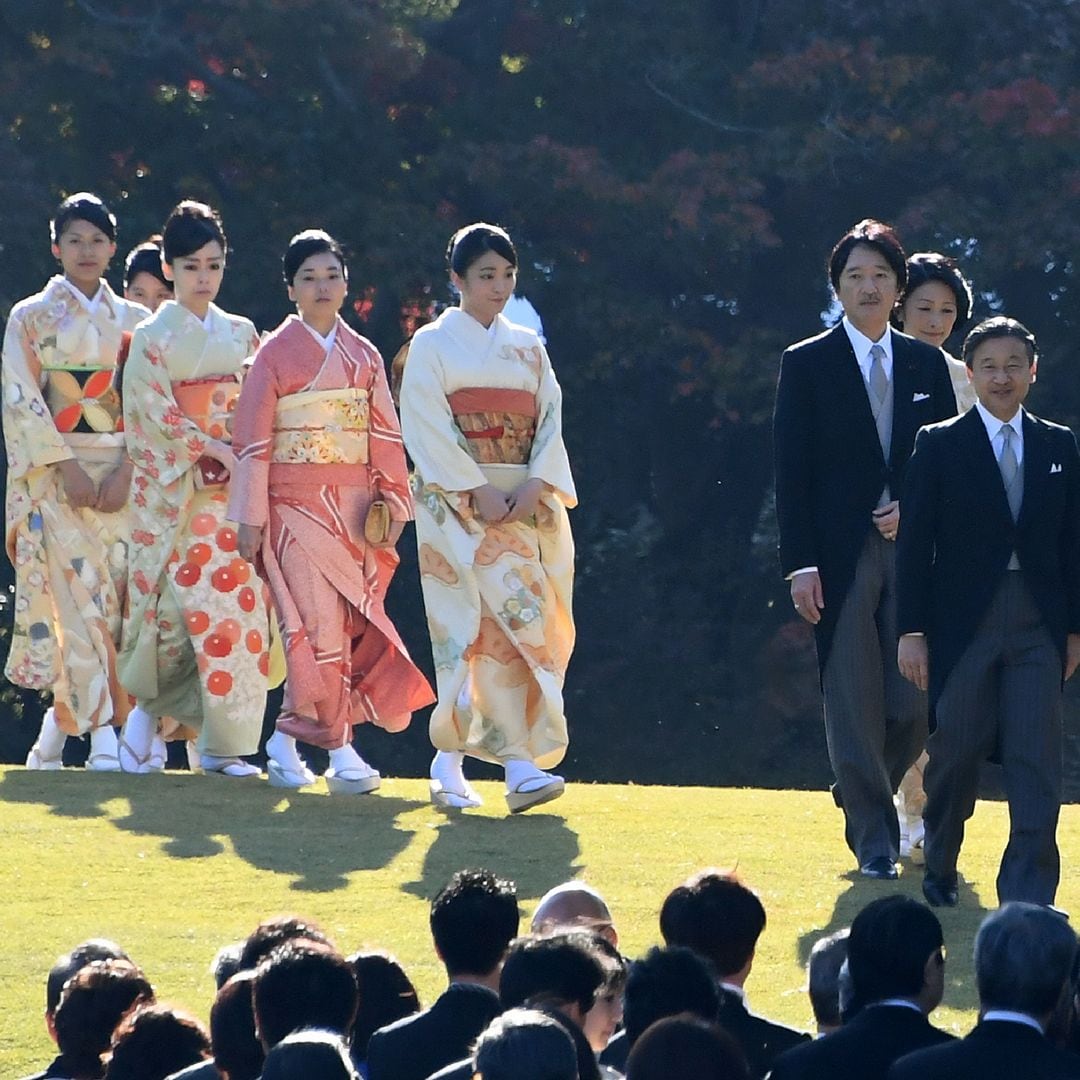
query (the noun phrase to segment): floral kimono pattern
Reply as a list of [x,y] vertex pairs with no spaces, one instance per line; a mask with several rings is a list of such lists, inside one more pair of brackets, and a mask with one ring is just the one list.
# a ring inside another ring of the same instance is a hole
[[152,716],[168,716],[198,732],[199,751],[224,758],[257,751],[270,669],[271,630],[267,592],[251,565],[238,555],[236,530],[227,522],[228,476],[206,453],[208,438],[228,443],[244,365],[259,343],[252,323],[211,306],[205,323],[179,304],[169,301],[135,331],[124,373],[123,402],[128,450],[134,464],[129,589],[130,613],[120,659],[120,680]]
[[53,692],[56,722],[67,734],[81,734],[110,722],[123,723],[130,703],[118,684],[116,656],[121,639],[127,568],[129,507],[113,513],[69,506],[58,464],[75,459],[97,487],[125,458],[120,409],[112,378],[123,334],[149,315],[148,309],[117,297],[105,281],[93,301],[85,299],[59,275],[38,294],[17,304],[11,311],[4,336],[2,369],[3,425],[8,464],[6,498],[6,546],[16,574],[12,643],[4,674],[11,681],[26,688]]
[[[568,745],[562,688],[575,637],[571,606],[574,551],[567,512],[577,501],[561,431],[561,392],[543,346],[533,332],[498,317],[489,330],[455,307],[415,334],[404,370],[401,392],[401,420],[405,445],[415,464],[413,487],[421,579],[436,669],[438,701],[431,718],[431,740],[438,750],[459,750],[487,760],[527,759],[544,769],[557,765]],[[530,477],[549,485],[532,519],[488,526],[475,515],[469,491],[488,482],[508,494]]]
[[408,725],[412,712],[434,700],[429,685],[414,664],[382,605],[399,559],[394,549],[369,547],[364,540],[364,520],[374,498],[386,501],[393,521],[407,521],[413,516],[404,451],[381,357],[375,348],[339,319],[329,352],[296,316],[290,316],[262,345],[244,385],[236,413],[234,444],[238,461],[230,499],[231,519],[264,528],[260,565],[277,608],[286,650],[287,681],[279,729],[304,741],[334,750],[351,740],[353,726],[367,721],[394,732]]

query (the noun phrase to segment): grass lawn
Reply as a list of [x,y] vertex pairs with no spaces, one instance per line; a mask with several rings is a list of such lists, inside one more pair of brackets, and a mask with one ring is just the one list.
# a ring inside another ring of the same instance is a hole
[[[919,898],[920,870],[903,874],[898,885],[857,880],[842,840],[841,818],[827,793],[574,784],[560,801],[514,818],[506,816],[498,784],[477,784],[488,805],[483,810],[448,816],[428,805],[426,780],[390,780],[375,797],[330,797],[321,784],[311,792],[283,793],[260,780],[235,780],[177,772],[145,777],[0,769],[0,892],[0,1059],[5,1077],[41,1069],[53,1055],[41,1018],[46,973],[56,956],[89,935],[114,937],[143,967],[163,1000],[185,1006],[206,1020],[214,989],[208,966],[219,945],[241,938],[265,915],[294,911],[319,921],[346,952],[365,946],[390,948],[408,969],[426,1005],[441,991],[443,978],[429,946],[427,902],[456,868],[483,865],[516,880],[527,917],[546,888],[577,875],[599,888],[612,906],[624,951],[634,957],[658,941],[657,911],[667,890],[701,866],[735,867],[760,893],[770,917],[747,988],[759,1012],[805,1028],[812,1022],[801,969],[810,947],[820,934],[847,924],[863,904],[896,888]],[[995,903],[994,877],[1008,827],[1003,804],[980,803],[962,854],[961,905],[941,913],[948,950],[947,992],[936,1022],[964,1032],[975,1019],[970,948],[980,917]],[[1057,902],[1068,910],[1080,912],[1080,807],[1067,806],[1062,819],[1063,879]]]

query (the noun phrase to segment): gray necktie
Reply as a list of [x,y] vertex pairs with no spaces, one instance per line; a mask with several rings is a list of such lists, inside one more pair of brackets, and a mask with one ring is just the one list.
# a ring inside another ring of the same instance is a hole
[[874,344],[870,351],[871,360],[869,386],[879,409],[884,402],[887,394],[889,381],[885,371],[883,362],[886,352],[880,344]]
[[999,466],[1013,519],[1017,520],[1022,499],[1022,486],[1014,443],[1015,433],[1011,425],[1002,425],[1001,432],[1003,440],[1003,446],[999,461]]

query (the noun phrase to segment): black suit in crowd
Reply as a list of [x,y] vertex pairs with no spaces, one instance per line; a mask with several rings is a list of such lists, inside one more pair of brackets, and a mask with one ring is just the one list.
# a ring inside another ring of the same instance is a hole
[[[1055,836],[1062,782],[1061,689],[1068,633],[1080,632],[1080,458],[1072,431],[1023,412],[1022,501],[1014,523],[994,447],[977,407],[962,416],[921,431],[908,472],[898,543],[899,626],[901,633],[925,632],[929,654],[930,692],[938,723],[929,743],[930,761],[925,778],[928,799],[925,815],[927,872],[942,880],[954,879],[964,823],[974,810],[980,760],[993,755],[1002,762],[1012,828],[998,878],[998,899],[1052,903],[1060,872]],[[1020,568],[1008,570],[1014,551]]]
[[901,1057],[915,1050],[954,1040],[952,1036],[932,1026],[921,1011],[901,1005],[866,1006],[841,1028],[811,1043],[796,1048],[783,1055],[774,1065],[770,1080],[884,1080],[891,1064]]
[[474,984],[456,983],[449,986],[430,1008],[416,1015],[404,1018],[374,1033],[369,1041],[367,1064],[369,1080],[423,1080],[447,1065],[467,1057],[476,1038],[502,1010],[497,994],[485,987]]
[[810,1041],[810,1035],[770,1021],[751,1012],[741,996],[723,987],[719,987],[720,1001],[717,1019],[720,1024],[738,1043],[744,1054],[750,1067],[751,1076],[755,1078],[765,1077],[779,1056],[792,1048]]
[[834,329],[790,347],[782,357],[774,419],[776,494],[782,571],[786,577],[801,569],[817,567],[826,604],[815,632],[825,703],[825,720],[831,761],[846,815],[847,842],[862,865],[878,857],[896,858],[900,835],[892,797],[906,770],[922,751],[927,731],[927,699],[900,676],[896,664],[894,568],[895,545],[881,537],[871,520],[886,488],[893,499],[899,498],[917,429],[956,414],[955,398],[943,352],[890,329],[893,363],[890,391],[892,416],[887,458],[861,369],[843,322]]
[[1080,1080],[1080,1057],[1055,1047],[1035,1029],[1019,1023],[995,1020],[981,1022],[963,1039],[907,1055],[896,1062],[887,1074],[887,1080]]

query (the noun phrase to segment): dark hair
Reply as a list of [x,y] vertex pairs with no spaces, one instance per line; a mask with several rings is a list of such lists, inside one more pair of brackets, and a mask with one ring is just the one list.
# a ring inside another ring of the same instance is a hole
[[706,964],[698,954],[687,948],[674,946],[665,948],[653,947],[644,957],[630,964],[624,995],[624,1022],[628,1045],[632,1045],[651,1024],[664,1017],[688,1012],[708,1020],[714,1020],[718,1015],[719,995],[715,981]]
[[856,1003],[861,1007],[891,997],[914,997],[924,988],[926,961],[943,946],[943,932],[938,918],[928,906],[907,896],[891,895],[871,902],[857,914],[850,927],[847,961]]
[[254,972],[249,970],[237,973],[225,982],[216,995],[210,1014],[210,1038],[215,1061],[219,1068],[229,1076],[230,1080],[257,1080],[262,1070],[264,1051],[255,1031],[253,996]]
[[628,962],[600,931],[580,931],[586,933],[603,970],[603,982],[598,992],[598,996],[602,996],[617,994],[621,997],[625,985],[628,972]]
[[892,314],[892,323],[901,329],[903,325],[900,310],[916,289],[929,282],[940,282],[950,289],[954,295],[957,309],[956,327],[962,327],[970,317],[973,301],[971,285],[960,271],[955,260],[949,256],[934,252],[916,252],[906,260],[907,282]]
[[242,945],[239,962],[240,970],[253,969],[276,948],[288,941],[299,939],[317,942],[326,945],[332,944],[325,932],[315,923],[296,915],[281,915],[262,921],[249,935]]
[[68,197],[59,204],[50,222],[50,235],[52,243],[57,243],[72,221],[83,220],[96,227],[114,243],[116,239],[117,221],[114,215],[100,197],[90,192],[77,192]]
[[906,254],[897,235],[891,226],[875,219],[867,218],[854,225],[835,245],[828,260],[829,278],[834,290],[838,290],[841,276],[854,248],[861,245],[871,247],[881,255],[895,274],[898,292],[904,292],[907,280]]
[[976,935],[974,951],[976,980],[982,1009],[1006,1009],[1040,1017],[1055,1009],[1065,987],[1071,986],[1071,973],[1077,949],[1077,937],[1061,913],[1033,904],[1010,901],[984,919]]
[[652,1025],[637,1039],[627,1058],[625,1073],[626,1080],[669,1080],[676,1064],[679,1080],[750,1080],[751,1074],[744,1053],[733,1037],[718,1024],[690,1014],[682,1014],[661,1019]]
[[225,984],[230,979],[241,970],[241,958],[244,942],[234,942],[220,947],[212,960],[210,969],[214,979],[216,988],[220,990]]
[[139,273],[148,273],[171,290],[174,286],[165,278],[162,266],[162,237],[155,235],[132,249],[126,257],[124,267],[124,284],[127,288]]
[[303,262],[315,254],[326,253],[332,254],[340,264],[343,274],[347,275],[347,264],[340,243],[323,230],[310,229],[300,232],[292,237],[283,257],[283,276],[287,285],[293,285],[296,274]]
[[430,913],[430,926],[435,945],[449,975],[465,974],[485,975],[494,971],[502,959],[510,942],[517,934],[520,915],[515,884],[484,869],[467,869],[455,873],[448,884],[434,897]]
[[808,991],[814,1016],[819,1025],[839,1026],[841,1022],[840,993],[839,986],[841,969],[847,956],[847,939],[850,931],[846,927],[820,939],[812,947],[808,963]]
[[260,1037],[267,1048],[274,1046],[293,1031],[310,1027],[328,1029],[348,1038],[357,1012],[358,996],[356,980],[346,959],[328,946],[309,941],[293,940],[278,947],[257,968],[253,989],[254,1010]]
[[447,247],[447,261],[450,269],[460,277],[464,277],[471,265],[475,262],[487,251],[492,251],[508,261],[512,266],[517,267],[518,259],[517,253],[508,233],[501,226],[480,222],[463,227],[453,234]]
[[592,1008],[598,991],[604,983],[605,969],[588,934],[574,932],[547,936],[524,936],[511,943],[500,975],[499,996],[504,1009],[526,1006],[555,1006],[576,1004],[583,1014]]
[[227,242],[218,213],[206,204],[191,200],[185,200],[178,204],[169,215],[162,230],[162,249],[165,262],[170,265],[178,259],[194,254],[209,243],[216,242],[220,244],[223,254],[227,252]]
[[573,1039],[556,1018],[534,1009],[514,1008],[495,1018],[478,1038],[473,1057],[474,1070],[485,1080],[578,1080],[578,1058]]
[[354,1060],[363,1062],[367,1057],[367,1048],[372,1034],[379,1029],[419,1011],[419,1000],[415,989],[404,970],[395,958],[383,952],[358,952],[348,958],[358,985],[359,995],[359,1006],[351,1037],[351,1047]]
[[94,961],[112,959],[129,959],[125,951],[113,941],[101,938],[85,940],[68,953],[58,958],[49,972],[46,984],[46,1013],[53,1013],[58,1005],[64,985],[85,965]]
[[1020,322],[1012,318],[1004,316],[995,316],[982,321],[969,332],[964,341],[962,349],[962,355],[965,365],[970,369],[972,365],[974,352],[984,341],[999,338],[1014,338],[1024,343],[1030,367],[1037,358],[1037,348],[1035,336]]
[[739,972],[753,956],[757,941],[766,925],[766,913],[757,895],[740,881],[735,874],[708,869],[696,874],[674,889],[664,900],[660,914],[660,929],[666,943],[691,948],[711,964],[716,974],[722,977]]
[[181,1070],[210,1057],[210,1043],[206,1031],[192,1015],[165,1005],[142,1005],[122,1021],[114,1034],[111,1054],[105,1074],[105,1080],[162,1080]]
[[307,1029],[291,1033],[275,1046],[267,1055],[261,1080],[307,1080],[316,1076],[320,1080],[357,1080],[358,1075],[340,1035],[334,1031]]
[[58,1046],[69,1068],[77,1075],[101,1076],[102,1070],[102,1056],[109,1048],[114,1030],[124,1016],[137,1001],[153,1001],[153,989],[143,973],[128,960],[106,959],[85,964],[65,985],[55,1016],[55,1027]]

